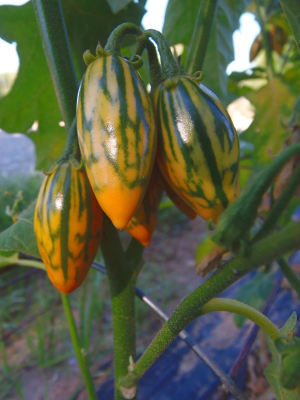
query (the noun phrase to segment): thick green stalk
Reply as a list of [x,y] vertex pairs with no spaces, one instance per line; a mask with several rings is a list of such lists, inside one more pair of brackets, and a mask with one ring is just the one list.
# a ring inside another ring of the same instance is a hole
[[191,42],[189,47],[188,56],[186,61],[185,70],[192,74],[199,70],[201,70],[203,67],[205,56],[209,41],[218,4],[218,0],[201,0],[196,21]]
[[263,314],[259,311],[252,307],[246,304],[239,301],[225,298],[216,298],[218,299],[213,299],[208,302],[202,307],[200,315],[216,311],[226,311],[238,314],[243,316],[253,321],[269,335],[273,340],[281,336],[279,329]]
[[78,364],[80,368],[83,379],[88,393],[89,399],[93,400],[97,400],[97,395],[94,386],[93,381],[85,357],[84,350],[81,345],[77,330],[71,308],[68,296],[64,294],[61,294],[61,297],[69,328],[72,342]]
[[131,34],[135,35],[136,36],[140,36],[144,33],[143,32],[138,26],[132,23],[124,23],[116,27],[110,35],[105,46],[105,51],[112,54],[121,55],[121,45],[122,41],[126,35]]
[[168,321],[163,327],[150,345],[135,365],[133,371],[123,378],[120,384],[125,387],[129,387],[145,373],[148,369],[182,330],[201,314],[201,309],[208,301],[217,296],[233,283],[255,268],[261,265],[272,261],[279,258],[286,253],[299,248],[300,222],[291,223],[291,224],[283,230],[272,235],[262,240],[249,248],[247,254],[238,256],[229,261],[225,266],[220,269],[208,280],[183,300],[175,310]]
[[60,2],[59,0],[33,0],[33,5],[41,38],[47,62],[54,87],[60,110],[65,124],[66,132],[68,132],[75,116],[76,108],[76,102],[78,87],[78,80],[72,58],[65,25]]
[[[115,400],[119,400],[124,398],[119,388],[118,383],[121,377],[127,374],[130,356],[134,361],[136,357],[135,336],[135,285],[140,265],[143,247],[135,241],[132,242],[128,250],[128,256],[126,256],[123,250],[116,230],[109,219],[105,216],[104,220],[103,235],[101,244],[103,256],[105,261],[111,294],[113,324],[114,342],[114,361],[115,383]],[[131,398],[135,398],[136,388],[135,383],[132,388],[133,394]],[[134,258],[130,256],[134,249]]]
[[274,205],[270,211],[260,231],[256,234],[252,240],[252,243],[254,243],[266,236],[275,228],[278,221],[285,209],[288,204],[292,198],[295,191],[300,183],[300,163],[299,163],[280,197]]
[[287,261],[282,257],[278,260],[278,264],[280,265],[282,272],[292,287],[296,290],[299,297],[300,299],[300,280],[298,276],[295,272],[291,267]]
[[186,75],[184,71],[177,63],[174,58],[170,49],[170,45],[164,36],[160,32],[153,29],[150,29],[144,32],[144,37],[152,38],[155,43],[156,43],[160,57],[161,67],[162,80],[171,79],[180,75]]

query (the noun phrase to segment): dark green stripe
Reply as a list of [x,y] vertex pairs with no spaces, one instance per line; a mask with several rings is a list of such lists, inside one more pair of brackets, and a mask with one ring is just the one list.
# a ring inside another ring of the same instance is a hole
[[[159,125],[164,125],[169,139],[168,144],[172,154],[175,161],[178,161],[176,157],[176,156],[173,143],[173,137],[172,137],[170,128],[169,121],[166,104],[165,105],[164,98],[164,92],[166,91],[163,86],[160,91],[158,96],[157,107],[158,111]],[[160,138],[162,147],[163,147],[166,160],[170,162],[170,160],[165,149],[166,144],[164,143],[162,131],[160,133],[161,137]]]
[[[103,93],[108,100],[111,101],[111,95],[108,89],[107,80],[107,58],[105,57],[102,58],[103,62],[103,74],[101,78],[99,79],[98,84]],[[98,68],[98,64],[95,64],[95,68]],[[88,84],[90,84],[89,81]],[[93,80],[93,77],[92,78]]]
[[69,249],[68,245],[69,233],[69,228],[71,204],[71,167],[69,164],[68,166],[63,184],[63,188],[62,192],[64,200],[63,207],[61,211],[61,228],[60,232],[61,252],[61,264],[65,281],[66,283],[68,279],[68,267]]
[[112,67],[117,79],[118,87],[118,98],[120,105],[120,112],[119,116],[120,118],[120,128],[119,126],[121,136],[122,148],[124,152],[125,160],[125,170],[128,163],[128,142],[127,133],[126,129],[129,121],[127,100],[126,97],[127,87],[125,78],[124,67],[121,60],[118,56],[113,56]]
[[91,190],[88,181],[88,179],[84,179],[84,185],[85,189],[86,197],[85,205],[87,210],[87,221],[85,234],[84,253],[84,261],[87,262],[89,258],[89,246],[92,234],[92,220],[94,216],[93,217]]
[[182,97],[184,104],[188,104],[189,109],[189,113],[194,124],[194,128],[198,135],[198,139],[202,149],[208,168],[210,172],[213,184],[215,188],[217,199],[218,197],[225,209],[228,205],[228,200],[226,195],[223,189],[221,176],[218,168],[215,156],[209,136],[205,125],[198,110],[190,99],[190,95],[183,81],[179,79],[178,85],[178,89]]
[[209,97],[209,95],[204,92],[201,88],[192,81],[189,81],[189,83],[192,87],[194,91],[196,91],[199,96],[203,97],[206,102],[211,110],[214,116],[214,120],[215,126],[214,130],[221,144],[222,150],[225,151],[225,145],[224,141],[226,136],[230,151],[231,150],[236,140],[236,134],[235,129],[228,114],[224,114],[222,110],[221,110],[213,97]]

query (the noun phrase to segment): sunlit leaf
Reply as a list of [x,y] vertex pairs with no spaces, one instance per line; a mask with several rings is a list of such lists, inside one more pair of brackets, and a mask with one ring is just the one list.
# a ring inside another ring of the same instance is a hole
[[241,139],[253,143],[255,147],[253,155],[254,166],[258,169],[271,162],[270,154],[276,154],[282,147],[285,139],[289,136],[289,132],[281,125],[280,119],[288,117],[291,113],[295,99],[295,95],[291,94],[287,86],[282,83],[279,79],[275,78],[271,82],[260,89],[247,94],[247,98],[255,108],[255,116],[253,122],[247,130],[241,134]]
[[[214,24],[209,43],[203,69],[205,76],[204,83],[212,89],[223,101],[227,102],[228,84],[228,78],[226,74],[226,69],[228,65],[234,58],[232,35],[235,30],[239,27],[239,17],[245,10],[249,1],[244,0],[240,1],[230,0],[224,0],[219,2]],[[200,2],[196,0],[169,0],[166,12],[166,16],[163,28],[163,33],[165,34],[171,45],[182,43],[188,46],[191,40]]]

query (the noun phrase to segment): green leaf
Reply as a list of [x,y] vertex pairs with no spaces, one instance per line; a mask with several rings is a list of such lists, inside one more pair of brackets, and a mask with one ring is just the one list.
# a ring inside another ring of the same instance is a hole
[[281,0],[280,2],[284,12],[285,13],[289,23],[294,35],[299,51],[300,51],[300,5],[298,0],[291,1],[289,0]]
[[[0,37],[10,43],[17,42],[17,48],[20,59],[20,67],[19,72],[11,90],[8,94],[0,99],[0,127],[9,133],[18,132],[26,133],[35,121],[39,123],[37,132],[30,133],[30,137],[36,145],[37,159],[36,167],[48,169],[61,155],[65,144],[66,138],[65,130],[58,125],[62,119],[57,102],[41,42],[32,5],[30,1],[22,6],[0,6]],[[75,65],[80,77],[86,68],[82,58],[83,53],[87,48],[94,52],[99,39],[104,45],[112,29],[123,22],[132,22],[139,25],[145,12],[144,5],[146,0],[142,0],[138,3],[131,2],[117,14],[113,13],[106,0],[62,0],[62,6]]]
[[[207,51],[203,69],[204,73],[204,84],[214,91],[224,102],[227,102],[228,86],[228,78],[226,74],[226,69],[228,65],[234,58],[232,34],[239,26],[239,17],[245,10],[249,1],[224,0],[219,2],[214,24]],[[163,32],[169,41],[171,45],[182,43],[189,46],[193,31],[199,6],[199,1],[195,0],[169,0],[166,12],[166,16],[163,28]]]
[[40,38],[31,1],[23,6],[0,6],[0,37],[10,43],[17,42],[17,47],[20,60],[20,67],[18,75],[9,94],[0,100],[0,127],[8,132],[26,132],[37,119],[39,123],[38,131],[29,135],[36,145],[37,157],[37,168],[43,167],[48,168],[61,154],[65,143],[66,137],[64,129],[58,125],[62,118],[57,103]]
[[247,98],[256,109],[256,113],[253,122],[247,130],[240,135],[241,139],[254,144],[255,148],[253,155],[253,161],[256,168],[259,169],[266,164],[270,163],[271,159],[269,152],[276,154],[281,148],[285,140],[289,134],[287,130],[281,125],[280,118],[285,118],[290,115],[295,99],[295,95],[291,94],[287,86],[282,83],[279,79],[275,78],[269,83],[260,89],[247,94]]
[[[76,66],[81,76],[85,72],[86,68],[82,56],[85,50],[90,49],[94,55],[98,40],[104,46],[112,30],[118,25],[125,22],[130,22],[140,26],[142,18],[145,13],[145,0],[140,0],[137,4],[130,0],[125,8],[119,9],[120,11],[116,13],[112,11],[110,6],[106,0],[62,0],[61,2],[69,39],[75,59]],[[126,0],[110,0],[109,3],[124,5]],[[131,40],[124,40],[124,47],[133,42],[132,37]]]
[[295,310],[286,322],[282,327],[280,330],[280,331],[283,336],[287,336],[292,332],[296,325],[297,321],[297,312],[296,314]]
[[23,252],[31,255],[37,257],[41,257],[38,249],[34,232],[33,221],[34,217],[34,213],[36,202],[33,202],[23,213],[18,216],[18,221],[12,225],[7,229],[0,234],[0,252]]
[[[265,274],[261,273],[255,277],[252,281],[244,285],[240,288],[238,293],[236,299],[253,307],[259,310],[264,305],[271,290],[273,286],[273,282],[272,278],[269,274]],[[239,315],[234,315],[234,320],[237,326],[240,327],[244,324],[245,318]]]
[[280,354],[282,359],[281,371],[280,376],[280,384],[287,389],[294,390],[292,389],[300,388],[300,339],[296,337],[286,338],[282,337],[275,339],[274,343],[277,350]]
[[285,389],[282,385],[280,381],[281,365],[281,356],[276,348],[274,343],[270,337],[265,334],[265,337],[272,356],[272,361],[264,371],[266,377],[276,396],[276,400],[299,400],[299,394],[297,390],[291,390]]

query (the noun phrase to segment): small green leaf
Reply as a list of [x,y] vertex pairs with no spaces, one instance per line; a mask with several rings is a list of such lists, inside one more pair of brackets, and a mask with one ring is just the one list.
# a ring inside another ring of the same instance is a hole
[[300,339],[296,337],[290,338],[287,340],[281,337],[274,341],[275,346],[282,358],[282,363],[280,377],[280,382],[284,388],[292,390],[300,387]]
[[33,202],[23,213],[19,215],[17,222],[12,225],[4,231],[0,233],[0,252],[23,252],[31,255],[37,257],[41,257],[38,249],[34,232],[33,221],[36,202]]
[[300,400],[299,390],[289,390],[291,389],[295,389],[299,383],[300,379],[299,375],[300,367],[300,342],[298,338],[293,338],[289,339],[285,337],[295,328],[297,320],[297,314],[294,312],[280,330],[283,336],[278,338],[273,342],[269,336],[265,334],[266,341],[270,350],[272,357],[272,361],[265,370],[264,373],[278,400]]
[[[261,273],[255,277],[252,281],[244,285],[240,288],[238,293],[236,299],[253,307],[259,310],[264,305],[267,298],[273,286],[273,282],[272,278],[269,274],[265,274]],[[243,325],[246,319],[239,315],[234,315],[234,320],[237,326],[240,327]]]
[[283,336],[287,336],[292,332],[296,325],[297,321],[297,315],[295,310],[286,322],[282,327],[280,330],[280,331]]

